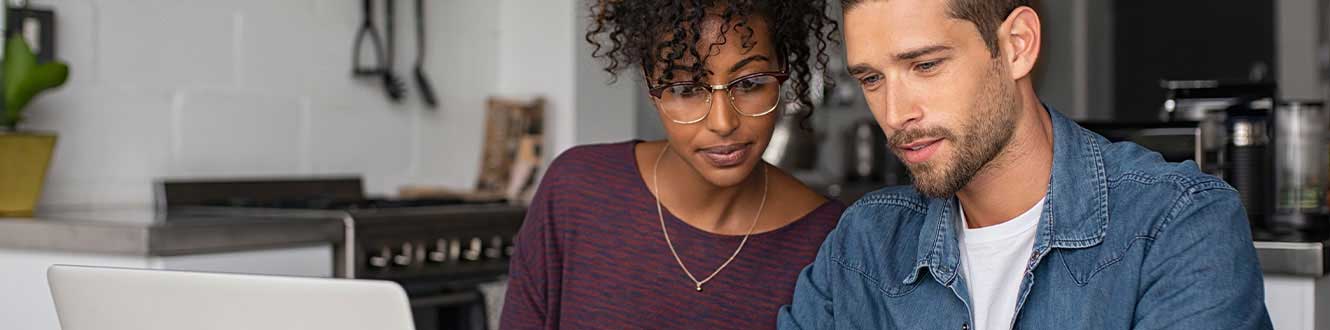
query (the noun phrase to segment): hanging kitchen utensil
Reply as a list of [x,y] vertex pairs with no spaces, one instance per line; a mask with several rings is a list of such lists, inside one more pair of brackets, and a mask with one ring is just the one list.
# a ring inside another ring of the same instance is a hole
[[[373,22],[374,13],[372,0],[362,0],[362,10],[364,17],[355,38],[353,46],[353,76],[360,77],[377,77],[383,80],[385,90],[391,100],[396,101],[400,100],[404,92],[404,84],[391,73],[391,57],[392,37],[391,28],[392,24],[391,17],[392,7],[391,0],[388,5],[389,16],[388,25],[388,50],[385,50],[384,40],[382,40]],[[367,37],[372,45],[371,53],[376,58],[372,65],[368,65],[361,61],[361,55],[364,50],[363,42]]]
[[[384,59],[383,47],[382,42],[373,23],[373,9],[371,0],[362,0],[362,7],[363,19],[360,27],[356,35],[353,47],[353,76],[359,77],[372,76],[380,76],[383,69]],[[360,57],[363,52],[362,47],[363,43],[366,38],[370,40],[372,48],[371,53],[375,58],[375,62],[371,65],[363,64]]]
[[400,102],[405,93],[405,83],[392,72],[395,61],[395,0],[386,0],[386,6],[385,33],[386,38],[385,59],[382,77],[385,89],[391,100],[395,102]]
[[416,20],[417,54],[414,70],[415,81],[425,102],[429,108],[433,109],[437,107],[437,99],[431,84],[423,69],[423,63],[425,58],[426,48],[426,37],[424,24],[424,13],[423,0],[415,0]]

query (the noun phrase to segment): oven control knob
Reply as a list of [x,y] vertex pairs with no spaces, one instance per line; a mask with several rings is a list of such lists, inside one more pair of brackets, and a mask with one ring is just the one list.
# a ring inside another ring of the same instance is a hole
[[480,238],[476,237],[470,239],[468,246],[462,254],[463,259],[470,261],[479,261],[482,255],[484,247],[483,246],[483,242]]
[[461,255],[461,239],[453,239],[449,241],[448,254],[447,260],[451,262],[455,262],[460,261]]
[[426,261],[427,255],[427,251],[426,244],[418,242],[415,244],[414,257],[413,262],[418,265],[423,265]]
[[369,259],[369,264],[370,268],[384,268],[388,266],[389,260],[391,253],[390,248],[384,247],[380,249],[379,255],[371,256]]
[[430,262],[437,263],[442,263],[448,261],[448,241],[441,238],[436,240],[433,250],[427,250],[427,258]]
[[402,247],[401,252],[393,257],[393,262],[395,265],[404,267],[412,264],[413,256],[414,251],[411,243],[403,243]]
[[494,259],[501,259],[503,252],[504,240],[501,235],[496,235],[492,237],[491,236],[489,244],[485,249],[485,258],[493,260]]

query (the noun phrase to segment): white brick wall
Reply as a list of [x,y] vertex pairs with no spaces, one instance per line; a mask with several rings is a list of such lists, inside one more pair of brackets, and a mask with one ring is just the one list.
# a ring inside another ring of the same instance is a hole
[[[43,206],[144,205],[152,203],[151,181],[164,177],[202,177],[309,174],[364,174],[370,193],[391,193],[401,184],[437,184],[469,188],[478,168],[484,101],[487,96],[499,93],[500,1],[427,0],[428,44],[426,67],[442,104],[437,111],[426,110],[410,79],[415,56],[415,33],[412,1],[398,1],[396,71],[408,84],[408,99],[401,105],[389,103],[377,81],[357,80],[350,76],[352,41],[361,17],[359,0],[33,0],[32,4],[57,9],[59,57],[71,64],[71,80],[59,90],[40,96],[31,106],[26,129],[59,132],[60,140],[43,199]],[[543,94],[534,86],[523,93]],[[571,81],[571,72],[566,76],[554,81]],[[571,22],[573,16],[554,19]]]
[[623,141],[635,137],[636,98],[646,93],[635,84],[637,71],[626,71],[616,85],[607,85],[608,76],[601,70],[603,63],[590,57],[591,46],[584,41],[585,29],[590,22],[589,0],[502,0],[500,7],[499,85],[498,90],[501,95],[521,97],[532,95],[546,95],[546,160],[575,145]]

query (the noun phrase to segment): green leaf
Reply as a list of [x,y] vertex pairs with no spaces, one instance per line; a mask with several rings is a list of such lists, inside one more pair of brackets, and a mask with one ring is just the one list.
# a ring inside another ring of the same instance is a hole
[[4,115],[0,117],[0,126],[15,127],[22,118],[22,111],[33,98],[42,91],[62,85],[68,79],[68,68],[66,64],[56,61],[41,64],[37,64],[37,59],[31,50],[26,41],[19,33],[13,33],[5,42],[3,65],[3,93]]

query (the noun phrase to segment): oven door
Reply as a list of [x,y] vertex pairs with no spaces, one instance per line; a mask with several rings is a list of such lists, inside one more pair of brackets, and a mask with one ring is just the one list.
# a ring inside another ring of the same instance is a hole
[[488,315],[485,297],[478,288],[455,290],[440,289],[436,286],[421,286],[411,287],[403,284],[409,297],[415,324],[417,330],[442,330],[446,329],[469,330],[488,330]]

